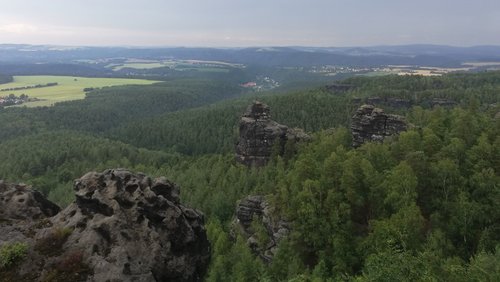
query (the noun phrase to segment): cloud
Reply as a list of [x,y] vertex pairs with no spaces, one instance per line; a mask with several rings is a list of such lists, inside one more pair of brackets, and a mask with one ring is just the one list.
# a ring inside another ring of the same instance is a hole
[[12,23],[14,24],[9,24],[1,25],[0,28],[0,32],[12,33],[19,34],[26,34],[35,33],[39,30],[38,27],[32,25],[20,23]]

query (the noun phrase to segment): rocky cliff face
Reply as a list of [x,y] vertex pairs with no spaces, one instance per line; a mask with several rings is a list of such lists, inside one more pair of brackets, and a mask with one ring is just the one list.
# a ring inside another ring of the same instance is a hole
[[91,172],[76,181],[74,186],[76,201],[58,213],[59,208],[28,188],[20,188],[14,185],[0,185],[0,200],[9,205],[0,205],[0,247],[21,243],[27,246],[26,256],[7,269],[0,269],[0,280],[13,281],[200,281],[209,263],[210,247],[203,224],[203,213],[180,204],[179,195],[179,187],[164,178],[154,180],[147,176],[120,169],[113,169],[101,173]]
[[277,216],[269,203],[264,196],[256,195],[258,196],[249,196],[241,200],[236,209],[236,217],[233,223],[233,231],[238,232],[246,238],[249,246],[253,252],[260,256],[263,261],[267,262],[271,262],[276,252],[279,242],[289,234],[291,229],[291,223]]
[[376,108],[372,105],[363,105],[358,108],[352,119],[351,127],[353,147],[359,147],[364,143],[373,141],[382,142],[386,137],[397,134],[402,131],[407,130],[407,125],[403,117],[398,115],[386,114],[381,108]]
[[411,107],[412,103],[412,101],[408,99],[397,98],[393,98],[383,97],[385,98],[377,97],[370,97],[365,100],[367,104],[375,106],[389,106],[393,108],[406,109]]
[[309,139],[309,136],[299,129],[291,129],[272,120],[271,121],[270,108],[265,104],[257,101],[250,105],[240,120],[239,129],[239,139],[236,145],[236,160],[241,163],[248,166],[254,166],[258,167],[266,165],[270,158],[274,150],[278,150],[278,154],[283,154],[285,150],[285,144],[289,141],[296,142]]
[[432,107],[440,106],[443,107],[453,107],[457,105],[457,102],[454,101],[449,99],[435,98],[433,99],[432,99],[430,103]]

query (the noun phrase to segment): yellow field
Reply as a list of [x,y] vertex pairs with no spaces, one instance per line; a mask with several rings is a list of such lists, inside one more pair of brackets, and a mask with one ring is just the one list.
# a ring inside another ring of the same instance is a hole
[[466,66],[479,67],[496,66],[500,66],[500,62],[466,62],[462,64]]
[[35,107],[38,106],[50,106],[57,102],[81,99],[85,98],[84,88],[98,88],[107,86],[126,85],[143,85],[156,83],[157,81],[134,79],[110,78],[89,78],[81,77],[59,76],[14,76],[14,81],[10,83],[0,85],[0,89],[21,87],[58,82],[56,86],[10,91],[4,91],[0,92],[0,96],[6,96],[10,94],[14,94],[18,96],[25,94],[32,98],[42,99],[42,101],[38,101],[25,103],[19,106]]
[[471,69],[470,67],[453,68],[437,67],[415,67],[403,65],[390,65],[385,68],[379,69],[378,72],[386,73],[388,74],[409,75],[434,76],[440,76],[449,73],[463,71],[467,71]]

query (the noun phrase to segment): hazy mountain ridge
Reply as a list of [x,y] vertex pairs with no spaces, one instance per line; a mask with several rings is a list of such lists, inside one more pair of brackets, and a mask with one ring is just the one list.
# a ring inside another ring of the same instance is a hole
[[277,66],[306,66],[323,65],[374,66],[396,64],[438,66],[457,66],[464,61],[473,60],[477,61],[490,60],[500,60],[500,46],[484,46],[462,47],[418,44],[412,45],[360,47],[255,47],[245,48],[163,47],[72,47],[43,45],[1,44],[0,49],[0,62],[33,62],[58,63],[81,60],[92,60],[108,58],[172,59],[188,59],[221,61],[254,65]]

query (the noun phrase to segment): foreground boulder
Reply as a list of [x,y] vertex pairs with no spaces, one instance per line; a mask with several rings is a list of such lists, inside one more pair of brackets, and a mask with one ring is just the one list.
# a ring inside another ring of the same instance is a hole
[[[142,174],[136,174],[119,168],[101,173],[91,172],[76,181],[74,186],[76,201],[52,217],[57,208],[44,208],[39,203],[41,213],[35,212],[21,220],[19,215],[11,216],[12,212],[3,212],[4,220],[0,222],[0,248],[15,244],[25,244],[27,248],[24,260],[20,259],[7,268],[0,269],[0,280],[11,281],[186,281],[201,281],[209,262],[210,247],[203,224],[203,213],[181,205],[179,198],[179,187],[164,178],[152,179]],[[14,190],[10,188],[0,192],[0,198],[7,194],[12,194]],[[25,194],[37,193],[25,187]]]
[[407,125],[403,117],[398,115],[386,114],[382,109],[374,107],[373,105],[363,105],[358,108],[352,119],[351,127],[352,139],[352,143],[353,147],[360,147],[363,143],[371,141],[382,142],[386,137],[394,135],[407,130]]
[[273,208],[264,196],[257,195],[255,196],[248,196],[240,201],[237,206],[235,214],[235,219],[233,223],[233,233],[239,233],[247,239],[247,243],[254,253],[258,255],[264,262],[270,263],[277,251],[279,242],[288,236],[291,230],[291,223],[280,217],[275,213]]
[[239,139],[236,145],[236,160],[241,163],[247,166],[251,166],[260,167],[266,165],[274,151],[276,149],[278,154],[283,155],[285,151],[285,146],[287,142],[298,142],[311,138],[300,129],[291,129],[286,126],[271,120],[270,109],[268,105],[256,101],[250,105],[240,120],[239,127]]

